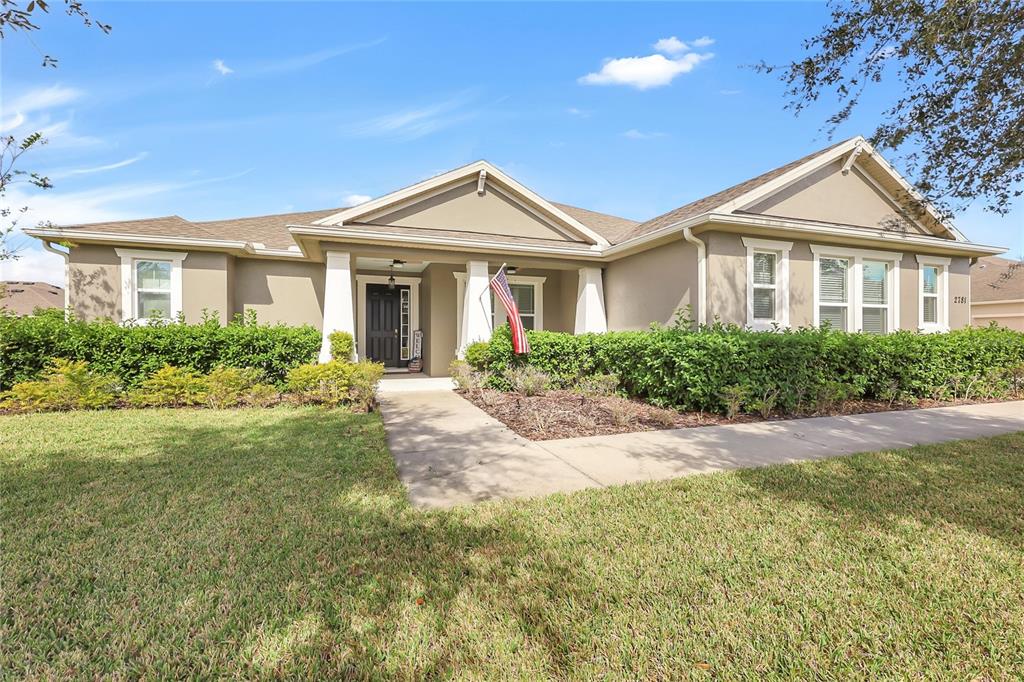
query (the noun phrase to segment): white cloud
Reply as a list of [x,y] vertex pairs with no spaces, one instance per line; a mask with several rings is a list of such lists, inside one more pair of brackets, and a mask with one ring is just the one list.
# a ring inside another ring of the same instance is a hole
[[707,47],[714,44],[715,40],[707,36],[703,36],[691,42],[691,45],[696,48],[700,48]]
[[672,55],[677,55],[688,51],[689,47],[675,36],[670,36],[672,37],[659,39],[653,46],[655,51]]
[[212,63],[213,69],[217,71],[220,75],[225,76],[229,75],[234,73],[234,69],[228,67],[222,59],[215,59]]
[[568,114],[582,118],[587,118],[591,116],[591,112],[587,110],[583,110],[575,107],[571,107],[566,110]]
[[18,253],[18,258],[0,262],[0,281],[40,281],[64,287],[64,262],[62,258],[49,252],[44,251],[32,244],[31,247],[27,246]]
[[415,109],[408,109],[381,116],[349,127],[347,132],[355,136],[366,137],[376,136],[383,137],[392,137],[408,140],[419,138],[439,131],[475,117],[478,113],[469,111],[460,111],[468,99],[464,94],[439,103]]
[[54,85],[46,88],[37,88],[29,91],[11,100],[5,105],[0,102],[0,108],[5,112],[11,112],[24,115],[37,111],[50,109],[66,105],[79,98],[83,93],[79,90],[58,85]]
[[661,132],[646,132],[635,129],[630,129],[621,134],[628,139],[639,140],[645,140],[659,138],[667,136],[667,133]]
[[133,157],[116,162],[100,166],[59,171],[47,174],[52,179],[88,174],[98,173],[121,168],[131,165],[147,157],[149,152],[143,152]]
[[675,59],[669,59],[660,53],[643,57],[631,57],[606,60],[599,72],[587,74],[579,79],[580,83],[590,85],[626,85],[642,90],[669,85],[678,75],[690,72],[700,63],[713,57],[710,53],[700,54],[691,52]]
[[342,199],[342,206],[347,207],[354,207],[369,201],[373,198],[371,196],[353,193],[348,193]]
[[719,94],[725,96],[733,96],[741,94],[743,90],[733,89],[722,89],[724,90],[719,90]]

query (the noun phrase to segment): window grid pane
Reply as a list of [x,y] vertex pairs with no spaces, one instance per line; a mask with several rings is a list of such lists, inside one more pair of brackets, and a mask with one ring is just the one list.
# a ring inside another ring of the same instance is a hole
[[862,312],[863,322],[863,331],[868,333],[883,334],[888,333],[887,324],[887,308],[881,307],[864,307]]
[[759,320],[775,320],[775,290],[768,288],[755,288],[753,291],[753,309],[754,319]]
[[511,284],[510,288],[517,306],[521,314],[530,314],[534,313],[534,286],[531,284]]
[[844,259],[828,258],[820,258],[819,265],[820,300],[824,302],[847,303],[847,283],[848,261]]
[[171,287],[171,263],[162,261],[140,261],[136,261],[136,288],[140,290],[146,290],[169,291]]
[[883,305],[887,304],[887,288],[886,284],[887,264],[883,262],[867,261],[863,261],[863,304],[876,304]]
[[938,294],[938,267],[932,266],[925,266],[923,269],[923,292],[927,294]]
[[819,312],[819,322],[823,327],[827,322],[834,330],[847,331],[847,306],[821,306]]
[[774,285],[776,276],[776,254],[772,253],[755,252],[753,255],[753,283],[759,285]]
[[925,295],[923,299],[923,322],[935,324],[938,323],[938,318],[937,314],[938,310],[938,297],[931,295]]
[[141,319],[147,319],[154,316],[165,318],[170,317],[170,292],[150,291],[138,291],[137,298],[138,317]]

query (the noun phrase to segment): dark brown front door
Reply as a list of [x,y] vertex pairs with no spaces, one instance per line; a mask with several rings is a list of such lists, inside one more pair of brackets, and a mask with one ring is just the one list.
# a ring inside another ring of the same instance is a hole
[[367,356],[372,360],[383,363],[386,367],[397,367],[401,364],[400,357],[400,326],[401,318],[400,291],[408,286],[397,286],[391,290],[385,284],[366,284],[367,303],[366,321]]

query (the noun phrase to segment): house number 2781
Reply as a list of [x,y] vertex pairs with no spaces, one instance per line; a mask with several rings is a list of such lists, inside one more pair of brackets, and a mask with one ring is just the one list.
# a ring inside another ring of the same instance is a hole
[[953,303],[963,304],[967,303],[967,297],[963,296],[957,296],[953,297]]

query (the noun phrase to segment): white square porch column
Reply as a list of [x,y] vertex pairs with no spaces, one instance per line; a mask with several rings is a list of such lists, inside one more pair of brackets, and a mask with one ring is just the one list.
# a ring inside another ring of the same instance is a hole
[[607,323],[603,287],[602,269],[598,267],[587,267],[579,269],[579,277],[576,307],[575,334],[590,333],[603,333],[607,331]]
[[[336,331],[344,331],[350,333],[355,341],[355,318],[354,314],[351,269],[351,255],[347,252],[328,251],[326,255],[326,270],[324,296],[324,312],[322,342],[319,359],[322,364],[331,360],[331,348],[329,335]],[[362,349],[355,349],[353,360]]]
[[462,304],[462,315],[461,336],[459,340],[458,357],[463,359],[467,346],[474,342],[489,340],[492,332],[491,325],[492,314],[489,281],[488,265],[487,261],[468,261],[467,266],[467,273]]

